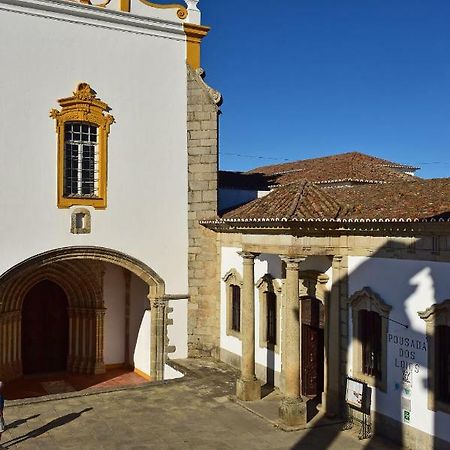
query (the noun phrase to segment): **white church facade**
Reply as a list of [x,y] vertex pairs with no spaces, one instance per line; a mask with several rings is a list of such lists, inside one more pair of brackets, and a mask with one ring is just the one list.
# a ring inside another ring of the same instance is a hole
[[[109,367],[128,365],[144,376],[154,379],[162,376],[162,360],[169,339],[173,358],[187,357],[188,237],[187,62],[193,70],[199,67],[200,41],[209,29],[200,25],[200,13],[194,0],[187,6],[167,7],[144,1],[91,1],[40,0],[36,1],[1,1],[0,6],[0,36],[3,42],[0,53],[3,68],[0,83],[2,93],[0,145],[1,151],[2,206],[5,212],[1,227],[1,343],[0,372],[3,379],[54,369],[66,368],[79,373],[99,373]],[[158,331],[156,323],[169,321],[166,337]],[[40,341],[33,331],[37,326],[46,331]],[[49,305],[47,299],[53,295],[60,299]]]

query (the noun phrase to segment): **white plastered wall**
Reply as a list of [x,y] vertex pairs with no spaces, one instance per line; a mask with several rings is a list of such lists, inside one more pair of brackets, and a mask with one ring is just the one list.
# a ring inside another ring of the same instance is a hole
[[[45,251],[68,246],[101,246],[123,252],[145,263],[163,277],[168,293],[187,293],[187,189],[185,36],[167,31],[147,35],[138,31],[120,30],[104,17],[115,13],[98,12],[103,15],[97,22],[75,23],[70,15],[64,14],[52,19],[35,15],[30,11],[7,11],[0,7],[0,40],[9,44],[0,46],[0,58],[3,67],[0,85],[2,104],[0,111],[0,138],[2,194],[2,207],[7,213],[0,224],[1,245],[0,274],[23,260]],[[108,205],[106,210],[92,210],[92,233],[84,235],[70,234],[71,210],[56,208],[56,185],[57,181],[55,121],[49,118],[49,109],[58,107],[57,99],[70,96],[80,81],[88,82],[102,100],[109,104],[116,121],[111,127],[108,158]]]
[[[441,412],[434,413],[427,408],[428,347],[425,323],[418,315],[418,311],[423,311],[432,305],[450,298],[450,263],[429,262],[360,257],[349,257],[349,295],[367,286],[379,295],[386,304],[393,306],[389,318],[401,323],[388,321],[387,367],[387,393],[377,389],[372,389],[372,409],[429,434],[438,436],[450,442],[449,415]],[[410,423],[403,420],[402,395],[402,367],[407,363],[412,364],[411,383],[411,410]],[[352,375],[352,346],[350,341],[348,352],[348,373]],[[351,311],[349,311],[349,336],[352,336]],[[420,344],[413,349],[410,344],[413,341]]]
[[148,293],[148,285],[140,279],[133,275],[131,278],[130,289],[130,323],[129,346],[130,363],[134,368],[139,370],[147,375],[150,375],[150,352],[151,336],[150,329],[151,325],[150,310],[150,303],[147,297]]

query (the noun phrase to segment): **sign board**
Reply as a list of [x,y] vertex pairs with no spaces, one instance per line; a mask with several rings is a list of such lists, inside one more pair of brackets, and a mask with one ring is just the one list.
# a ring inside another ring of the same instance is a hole
[[353,378],[347,377],[346,394],[345,398],[347,403],[351,406],[363,412],[370,411],[370,392],[367,384],[359,380]]

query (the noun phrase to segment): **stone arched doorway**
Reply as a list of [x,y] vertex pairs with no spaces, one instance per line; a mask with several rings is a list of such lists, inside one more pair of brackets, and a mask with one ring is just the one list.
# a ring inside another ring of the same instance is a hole
[[22,307],[21,334],[21,345],[23,374],[33,374],[65,371],[67,367],[69,333],[68,304],[67,296],[62,288],[54,282],[47,280],[43,280],[32,287],[25,296]]
[[[102,373],[105,369],[104,358],[104,324],[105,308],[103,292],[104,263],[110,263],[123,268],[140,278],[148,287],[148,299],[152,318],[150,331],[152,335],[149,366],[151,378],[156,379],[162,376],[165,344],[161,323],[164,319],[165,304],[164,302],[165,288],[163,280],[151,269],[141,262],[125,254],[113,250],[96,247],[69,247],[55,250],[37,255],[15,266],[0,277],[0,377],[4,380],[10,380],[21,376],[28,371],[47,370],[61,366],[62,350],[53,350],[58,354],[59,362],[50,362],[51,356],[37,355],[44,361],[30,361],[21,339],[27,339],[35,330],[28,330],[31,319],[28,315],[29,304],[28,295],[45,295],[44,288],[57,290],[56,286],[65,293],[67,307],[67,341],[66,370],[73,373],[90,374]],[[46,303],[42,300],[41,305]]]

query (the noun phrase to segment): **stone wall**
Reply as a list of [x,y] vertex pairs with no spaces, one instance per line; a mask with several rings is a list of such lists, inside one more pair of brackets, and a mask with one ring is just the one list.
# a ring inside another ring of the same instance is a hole
[[211,356],[219,358],[220,305],[219,298],[219,264],[217,238],[216,233],[199,225],[200,220],[216,216],[217,212],[218,133],[218,120],[221,95],[206,85],[203,80],[204,73],[202,69],[194,70],[188,66],[187,75],[188,106],[187,111],[189,204],[188,217],[189,241],[188,259],[189,277],[188,333],[188,352],[191,357]]

